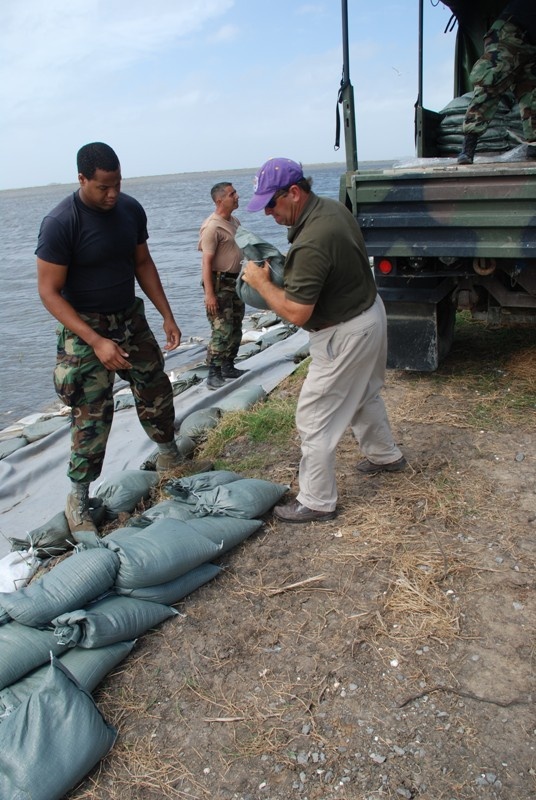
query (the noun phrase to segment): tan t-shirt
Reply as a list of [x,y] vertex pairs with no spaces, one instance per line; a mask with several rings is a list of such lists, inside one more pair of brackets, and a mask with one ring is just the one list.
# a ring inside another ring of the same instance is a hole
[[214,212],[201,224],[199,236],[198,250],[206,254],[213,255],[213,271],[239,274],[242,254],[235,240],[235,234],[241,222],[232,215],[228,221]]

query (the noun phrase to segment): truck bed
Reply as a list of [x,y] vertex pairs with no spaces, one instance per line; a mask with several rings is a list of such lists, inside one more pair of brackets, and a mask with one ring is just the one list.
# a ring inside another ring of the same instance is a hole
[[536,161],[513,158],[511,150],[507,157],[478,157],[473,165],[459,166],[454,159],[415,159],[381,171],[359,171],[346,173],[346,189],[355,215],[360,223],[370,257],[424,257],[428,256],[510,258],[536,257]]

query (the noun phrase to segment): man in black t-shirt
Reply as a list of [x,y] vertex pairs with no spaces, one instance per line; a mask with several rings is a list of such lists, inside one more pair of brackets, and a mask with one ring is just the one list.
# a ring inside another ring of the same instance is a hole
[[72,533],[96,529],[89,510],[89,484],[100,475],[114,410],[113,386],[116,373],[130,384],[141,424],[147,434],[158,446],[157,469],[160,473],[179,464],[180,458],[175,441],[174,412],[172,387],[164,369],[164,358],[145,317],[143,301],[135,296],[136,281],[161,315],[166,338],[165,350],[174,350],[180,343],[181,332],[176,323],[147,244],[147,220],[142,206],[133,198],[121,192],[121,174],[119,161],[113,149],[104,143],[96,142],[82,146],[77,155],[79,190],[65,199],[42,220],[36,249],[39,293],[44,306],[58,321],[57,359],[54,377],[56,391],[61,400],[71,408],[71,454],[68,473],[72,486],[65,512]]

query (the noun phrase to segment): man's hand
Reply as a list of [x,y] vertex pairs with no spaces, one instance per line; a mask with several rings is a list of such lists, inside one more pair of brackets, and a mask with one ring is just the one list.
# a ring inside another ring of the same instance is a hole
[[212,316],[216,315],[218,311],[218,302],[217,298],[215,294],[210,288],[205,291],[205,307],[208,314]]
[[132,365],[127,359],[129,354],[124,351],[120,346],[110,339],[102,337],[92,346],[96,355],[103,365],[110,371],[130,369]]
[[176,349],[180,345],[181,337],[181,331],[173,318],[169,320],[164,320],[163,328],[166,335],[166,345],[164,346],[164,350],[169,351]]
[[269,262],[265,260],[263,264],[259,264],[258,262],[248,261],[242,272],[242,279],[250,286],[262,295],[262,287],[271,283],[271,274]]

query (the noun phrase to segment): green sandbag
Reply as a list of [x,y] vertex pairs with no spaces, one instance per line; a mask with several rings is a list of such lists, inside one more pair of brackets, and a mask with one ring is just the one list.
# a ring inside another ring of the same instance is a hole
[[172,581],[162,584],[134,589],[116,589],[118,594],[151,602],[173,605],[218,575],[221,571],[221,567],[210,563],[204,563]]
[[171,499],[169,500],[164,500],[150,508],[140,516],[132,518],[128,521],[128,527],[137,527],[141,528],[146,527],[159,519],[168,518],[184,521],[194,518],[193,510],[188,504],[177,499]]
[[20,449],[28,444],[28,441],[25,437],[19,436],[4,440],[0,442],[0,461],[10,455],[17,450]]
[[177,498],[180,502],[195,504],[197,501],[197,494],[202,491],[240,479],[241,477],[238,473],[228,470],[213,470],[171,480],[164,485],[163,489],[165,493]]
[[116,587],[132,589],[155,585],[173,580],[203,563],[211,560],[220,554],[220,547],[208,539],[187,528],[188,523],[164,518],[143,529],[137,530],[130,538],[114,541],[113,535],[106,543],[108,548],[115,550],[120,560],[120,564],[116,580]]
[[256,403],[266,399],[267,394],[261,384],[248,384],[238,388],[227,396],[218,401],[219,408],[224,412],[246,410],[250,408]]
[[262,526],[262,521],[254,519],[239,519],[234,517],[210,516],[206,516],[199,519],[195,519],[188,522],[188,526],[197,533],[204,536],[214,542],[222,545],[220,556],[236,546],[247,538]]
[[10,538],[12,550],[21,550],[33,547],[36,557],[42,559],[60,555],[73,547],[73,539],[64,512],[62,511],[55,515],[49,520],[39,527],[34,529],[26,534],[24,539]]
[[247,519],[252,519],[260,517],[274,506],[288,490],[288,486],[260,479],[243,479],[199,493],[199,499],[194,508],[194,513],[199,516],[208,515],[223,515]]
[[28,442],[31,443],[39,440],[61,428],[66,428],[70,423],[69,417],[61,416],[55,416],[50,418],[37,421],[37,422],[24,426],[22,433]]
[[144,470],[122,470],[104,481],[96,488],[95,496],[101,498],[106,508],[107,516],[112,519],[116,518],[119,514],[124,512],[131,513],[141,501],[148,498],[151,490],[158,482],[159,478],[156,473]]
[[21,679],[31,671],[47,662],[51,651],[56,655],[65,651],[64,647],[60,645],[51,630],[38,630],[12,621],[0,627],[0,689],[3,689]]
[[192,412],[184,419],[179,428],[179,434],[190,438],[194,440],[204,435],[206,431],[217,426],[222,413],[218,407],[209,407]]
[[122,641],[138,637],[146,631],[178,612],[166,605],[128,597],[120,597],[114,594],[97,601],[86,608],[60,615],[52,621],[57,639],[62,645],[86,648],[104,647]]
[[81,689],[57,660],[53,660],[40,690],[33,693],[0,724],[0,797],[6,800],[60,800],[111,750],[117,735],[116,730],[107,724],[95,704],[90,694]]
[[[65,647],[61,645],[59,660],[69,671],[84,690],[91,692],[97,687],[110,671],[130,653],[135,644],[135,640],[130,641],[123,641],[104,647],[89,649],[74,647],[65,652]],[[48,672],[48,664],[34,670],[21,679],[0,691],[0,720],[7,711],[19,705],[34,691],[40,689]]]
[[93,549],[77,551],[54,566],[51,570],[29,585],[15,592],[9,593],[0,593],[0,607],[8,613],[11,618],[25,625],[37,627],[47,624],[56,616],[67,611],[80,608],[106,591],[114,584],[120,563],[118,555],[104,546]]
[[297,328],[293,326],[283,326],[270,330],[265,333],[256,341],[261,351],[266,349],[272,345],[287,338],[292,334],[296,332]]
[[[245,259],[260,262],[267,260],[270,265],[272,282],[277,286],[282,287],[284,283],[284,266],[285,258],[275,246],[267,242],[241,225],[235,235],[236,242],[243,253]],[[253,288],[243,281],[242,277],[243,267],[236,283],[236,293],[245,304],[254,308],[267,309],[268,305],[264,298]]]

